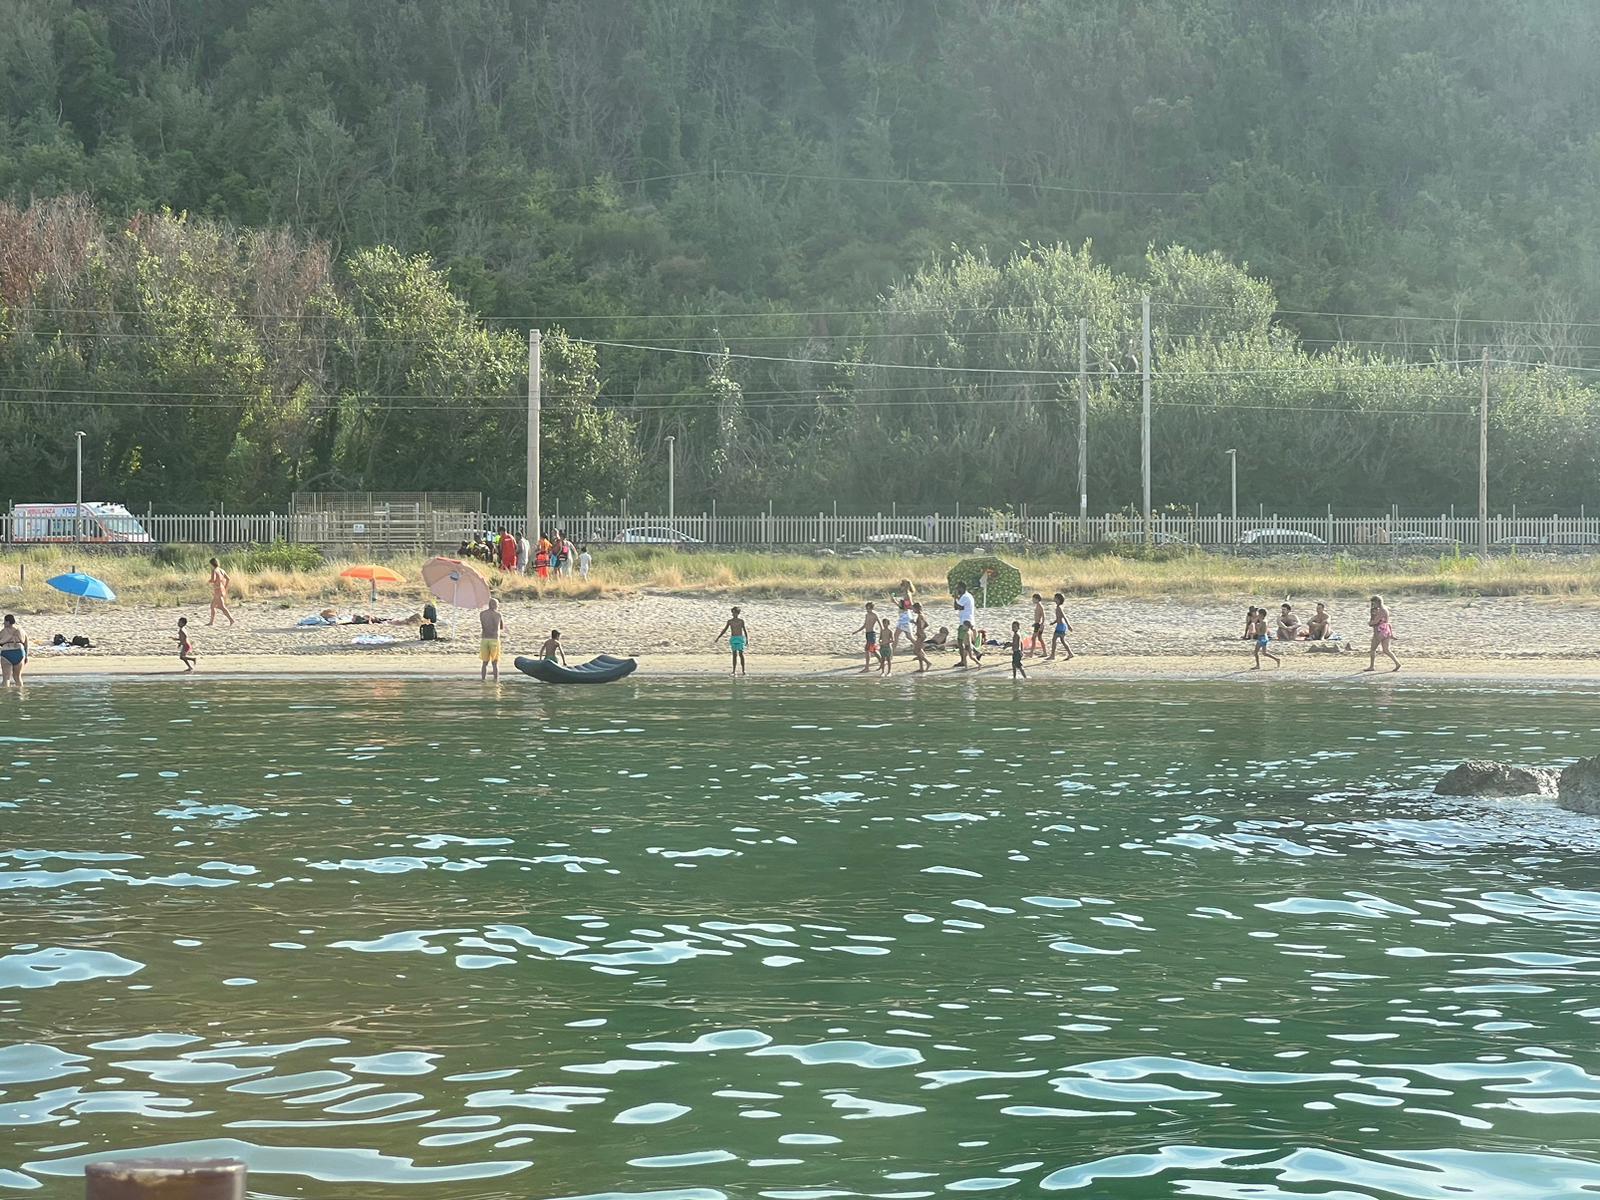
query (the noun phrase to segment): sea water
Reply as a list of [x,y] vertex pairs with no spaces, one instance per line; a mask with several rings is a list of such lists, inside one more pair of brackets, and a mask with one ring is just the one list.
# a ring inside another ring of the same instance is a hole
[[1600,1193],[1600,821],[1535,801],[1436,800],[1431,782],[1467,756],[1551,764],[1600,751],[1600,705],[1588,694],[1428,689],[1386,681],[1345,687],[1076,685],[1068,681],[659,682],[576,689],[471,681],[192,681],[40,682],[0,700],[0,1193],[80,1196],[85,1162],[147,1153],[243,1157],[258,1195],[335,1198],[645,1196],[661,1199],[919,1197],[981,1191],[1111,1198],[1538,1200]]

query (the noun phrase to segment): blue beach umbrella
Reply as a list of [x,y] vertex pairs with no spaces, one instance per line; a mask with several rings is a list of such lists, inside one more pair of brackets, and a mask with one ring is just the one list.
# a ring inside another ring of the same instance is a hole
[[74,597],[108,601],[116,601],[116,594],[106,583],[92,576],[79,572],[72,572],[52,577],[46,581],[49,586],[59,591]]

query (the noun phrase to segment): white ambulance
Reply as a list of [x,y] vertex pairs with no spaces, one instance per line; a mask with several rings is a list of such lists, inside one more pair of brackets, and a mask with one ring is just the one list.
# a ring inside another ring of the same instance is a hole
[[17,504],[11,509],[11,540],[15,543],[70,543],[76,540],[94,544],[146,543],[153,541],[145,528],[123,505],[97,502],[85,502],[81,509],[81,538],[75,539],[74,518],[78,506],[71,504]]

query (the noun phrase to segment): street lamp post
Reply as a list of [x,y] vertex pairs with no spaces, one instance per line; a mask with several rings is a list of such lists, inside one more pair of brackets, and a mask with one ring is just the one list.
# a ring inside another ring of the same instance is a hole
[[76,446],[76,482],[74,516],[74,542],[75,546],[81,543],[82,526],[81,521],[83,472],[82,467],[82,444],[86,433],[80,430],[75,432]]
[[1237,537],[1237,448],[1231,448],[1226,451],[1230,459],[1231,495],[1231,515],[1234,526],[1233,536]]
[[675,520],[675,438],[672,434],[665,438],[667,448],[668,464],[668,522],[670,526]]

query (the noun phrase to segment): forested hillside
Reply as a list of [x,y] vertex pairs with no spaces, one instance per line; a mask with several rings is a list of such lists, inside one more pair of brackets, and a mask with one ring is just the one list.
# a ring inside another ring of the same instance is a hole
[[176,505],[280,503],[292,488],[464,486],[513,496],[520,480],[520,375],[529,325],[630,347],[551,340],[551,487],[566,502],[661,499],[661,437],[678,437],[680,502],[797,507],[1020,502],[1075,511],[1077,319],[1091,320],[1091,497],[1098,510],[1136,501],[1139,296],[1153,295],[1157,357],[1155,470],[1157,503],[1226,507],[1225,448],[1237,445],[1246,497],[1282,509],[1443,508],[1473,503],[1478,355],[1492,351],[1496,507],[1569,508],[1599,500],[1600,404],[1587,384],[1600,359],[1600,157],[1599,7],[1585,0],[1339,0],[1293,5],[1217,0],[0,0],[0,403],[6,490],[17,498],[61,495],[75,427],[92,430],[91,490],[108,498]]

